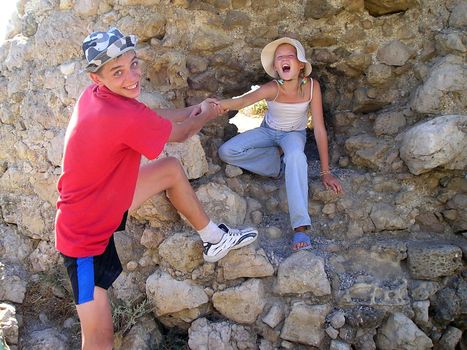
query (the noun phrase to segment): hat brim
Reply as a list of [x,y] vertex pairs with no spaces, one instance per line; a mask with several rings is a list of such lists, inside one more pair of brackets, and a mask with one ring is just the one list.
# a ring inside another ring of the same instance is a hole
[[297,52],[297,59],[301,62],[305,64],[304,73],[305,77],[310,75],[312,71],[312,67],[306,58],[304,49],[300,42],[294,39],[284,37],[271,42],[264,47],[261,53],[261,62],[264,69],[268,75],[275,79],[279,78],[278,74],[274,68],[274,57],[277,47],[283,44],[289,44],[295,47]]
[[131,50],[135,50],[137,39],[135,35],[130,35],[125,37],[120,38],[114,42],[104,51],[103,51],[98,55],[90,62],[89,62],[84,69],[87,72],[97,72],[103,65],[116,58],[120,56],[126,52]]

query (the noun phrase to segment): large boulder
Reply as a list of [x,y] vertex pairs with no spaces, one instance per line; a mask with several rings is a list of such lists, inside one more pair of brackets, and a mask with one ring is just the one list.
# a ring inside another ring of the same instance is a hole
[[407,165],[411,173],[418,175],[429,171],[437,167],[463,170],[467,165],[467,154],[464,149],[467,149],[467,115],[447,115],[438,117],[426,122],[416,125],[404,133],[400,149],[400,157]]

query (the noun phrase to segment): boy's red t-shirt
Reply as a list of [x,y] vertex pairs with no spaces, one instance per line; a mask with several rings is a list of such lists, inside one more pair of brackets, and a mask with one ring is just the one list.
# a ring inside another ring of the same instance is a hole
[[134,193],[142,154],[149,159],[154,159],[161,153],[171,133],[172,123],[163,118],[139,101],[116,94],[103,86],[91,85],[81,95],[75,107],[66,132],[62,173],[58,182],[59,196],[55,221],[56,231],[56,248],[65,255],[72,257],[96,256],[103,253],[111,236],[119,225],[126,210],[130,207]]

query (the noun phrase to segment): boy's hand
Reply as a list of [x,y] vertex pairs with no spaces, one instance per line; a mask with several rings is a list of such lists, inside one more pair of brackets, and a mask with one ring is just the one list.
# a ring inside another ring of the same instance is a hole
[[213,98],[206,98],[201,104],[201,108],[203,108],[203,105],[210,104],[214,104],[217,114],[217,116],[219,116],[227,112],[221,105],[217,99]]
[[321,179],[325,189],[331,189],[335,192],[339,194],[339,193],[343,193],[343,188],[341,184],[338,179],[337,179],[331,174],[326,174],[321,176]]

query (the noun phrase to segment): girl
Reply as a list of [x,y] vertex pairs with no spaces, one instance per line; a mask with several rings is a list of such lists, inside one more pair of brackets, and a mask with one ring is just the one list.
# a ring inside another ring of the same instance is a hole
[[319,83],[309,77],[312,69],[311,64],[306,60],[304,48],[298,40],[285,37],[274,41],[265,46],[261,53],[261,62],[265,70],[274,80],[253,91],[234,99],[218,101],[225,110],[238,110],[264,99],[268,106],[268,111],[260,127],[239,134],[222,145],[219,150],[219,156],[225,162],[263,176],[279,177],[284,169],[290,219],[294,232],[292,243],[292,250],[307,249],[311,247],[310,239],[305,232],[312,223],[308,211],[308,187],[307,160],[304,150],[306,140],[307,114],[310,104],[313,119],[314,133],[319,152],[321,168],[320,176],[324,187],[339,193],[343,191],[341,183],[330,173],[327,134],[323,120],[322,99]]

